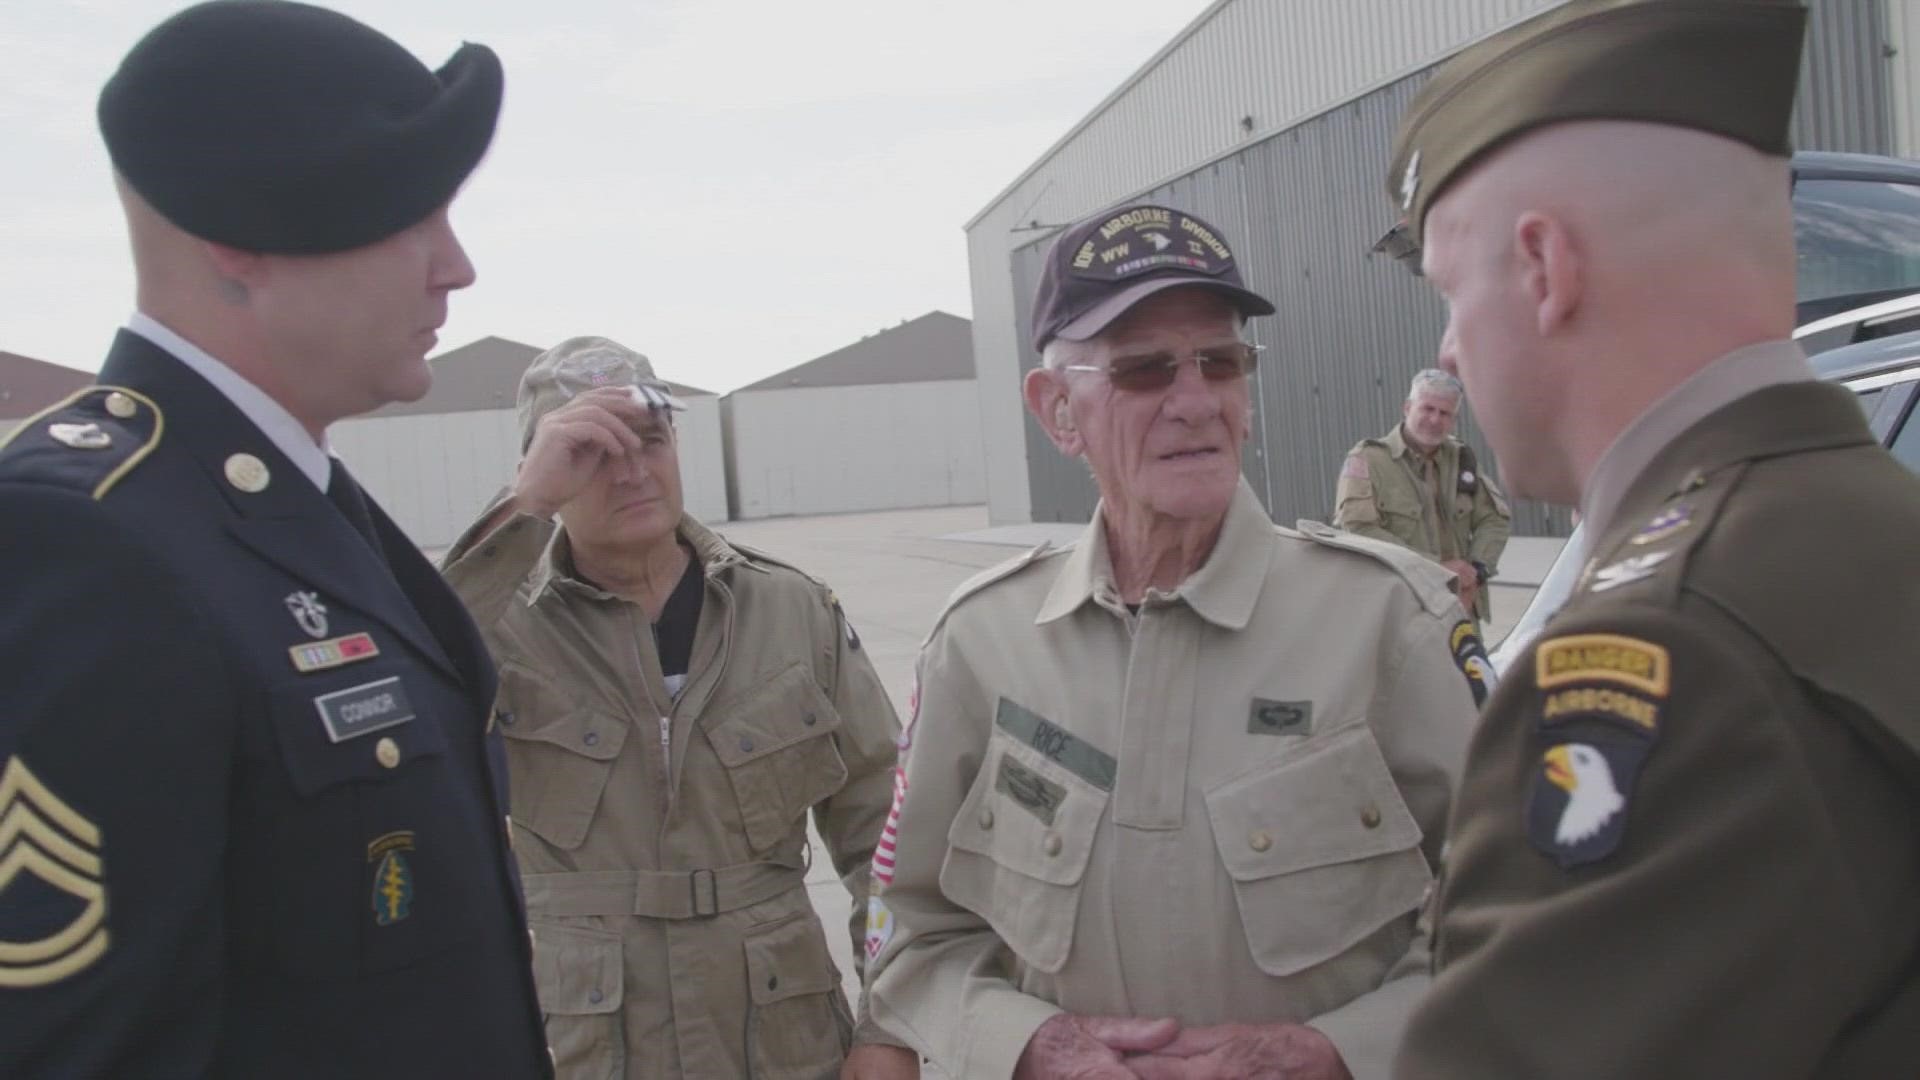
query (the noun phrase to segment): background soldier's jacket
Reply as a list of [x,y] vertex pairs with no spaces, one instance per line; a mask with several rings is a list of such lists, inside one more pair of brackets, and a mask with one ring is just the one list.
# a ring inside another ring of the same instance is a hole
[[[0,960],[0,1076],[515,1077],[547,1074],[517,876],[507,847],[505,761],[489,726],[495,671],[458,601],[388,517],[372,508],[389,570],[320,491],[234,406],[182,363],[133,333],[121,333],[100,378],[159,404],[132,413],[100,387],[54,415],[27,423],[0,456],[0,565],[7,567],[0,635],[0,765],[22,764],[79,818],[97,828],[106,894],[106,951],[78,970],[50,981]],[[329,740],[315,698],[391,677],[400,681],[413,719],[361,737]],[[28,870],[0,887],[0,941],[44,941],[75,917],[75,900]],[[329,637],[368,633],[379,653],[354,663],[302,672],[288,648],[314,644],[285,601],[309,590],[326,609]],[[376,842],[403,834],[406,900],[376,911]],[[48,436],[52,423],[97,424],[114,442],[107,450],[75,450]],[[233,453],[253,454],[268,470],[264,490],[241,492],[222,475]]]
[[[1435,472],[1442,486],[1437,505],[1423,493],[1418,471],[1418,453],[1406,444],[1402,426],[1397,425],[1385,437],[1360,441],[1348,454],[1365,461],[1365,476],[1356,476],[1350,460],[1336,484],[1334,524],[1342,529],[1405,546],[1435,561],[1458,558],[1496,569],[1510,535],[1511,513],[1504,495],[1481,467],[1470,447],[1450,436],[1435,453]],[[1474,613],[1481,621],[1491,617],[1490,589],[1481,588]],[[1439,506],[1449,508],[1444,520],[1440,520]]]
[[923,647],[892,882],[875,890],[881,913],[869,994],[875,1020],[960,1078],[1006,1078],[1035,1028],[1056,1012],[1177,1017],[1187,1024],[1312,1022],[1331,1038],[1359,1080],[1382,1078],[1409,1007],[1426,984],[1425,935],[1415,931],[1475,707],[1448,650],[1448,631],[1462,616],[1441,569],[1401,549],[1306,522],[1312,533],[1276,529],[1243,483],[1208,562],[1170,597],[1152,593],[1134,621],[1113,590],[1099,514],[1072,552],[1030,554],[962,585]]
[[[1396,1075],[1409,1080],[1504,1076],[1579,1078],[1871,1078],[1920,1075],[1920,663],[1920,583],[1911,554],[1920,529],[1920,483],[1876,443],[1850,391],[1809,381],[1775,386],[1741,397],[1688,430],[1634,480],[1574,595],[1496,692],[1476,736],[1451,838],[1435,949],[1440,974],[1412,1024]],[[1529,822],[1547,752],[1572,742],[1640,759],[1636,782],[1619,785],[1623,806],[1589,852]],[[1651,574],[1608,573],[1633,558]]]
[[[666,689],[646,615],[638,606],[573,577],[566,534],[552,523],[522,514],[480,539],[469,533],[446,556],[446,574],[478,620],[502,667],[502,721],[514,783],[513,828],[534,926],[536,979],[563,1077],[833,1076],[856,1028],[805,885],[809,810],[855,907],[849,931],[856,959],[862,958],[868,866],[890,804],[898,722],[876,673],[826,586],[769,556],[734,546],[688,517],[679,530],[702,564],[706,587],[684,689],[677,703]],[[662,716],[668,718],[671,759],[663,756]],[[863,1025],[859,1041],[888,1041]]]

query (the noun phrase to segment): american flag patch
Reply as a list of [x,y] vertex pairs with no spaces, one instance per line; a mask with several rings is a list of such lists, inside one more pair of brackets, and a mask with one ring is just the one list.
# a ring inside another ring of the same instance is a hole
[[1342,469],[1342,476],[1350,479],[1361,480],[1370,478],[1370,472],[1368,464],[1364,456],[1358,453],[1348,455]]
[[379,649],[368,633],[362,632],[327,640],[290,646],[289,653],[294,667],[302,674],[334,668],[379,655]]
[[905,769],[897,766],[894,771],[894,794],[891,808],[872,859],[871,881],[874,887],[883,888],[890,885],[894,875],[896,860],[898,825],[907,786]]

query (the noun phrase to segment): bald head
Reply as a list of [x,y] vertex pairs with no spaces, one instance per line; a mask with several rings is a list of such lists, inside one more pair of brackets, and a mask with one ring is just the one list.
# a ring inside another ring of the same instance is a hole
[[1638,122],[1594,121],[1558,124],[1518,139],[1479,162],[1436,199],[1425,222],[1424,272],[1449,301],[1452,316],[1441,349],[1442,366],[1459,374],[1516,492],[1557,502],[1573,503],[1593,462],[1625,427],[1659,397],[1717,358],[1746,345],[1789,336],[1794,325],[1795,273],[1789,163],[1736,141],[1690,129]]
[[1476,247],[1483,257],[1512,252],[1524,220],[1546,219],[1561,230],[1578,259],[1585,306],[1631,303],[1643,318],[1654,311],[1762,324],[1741,332],[1782,337],[1792,329],[1794,258],[1789,163],[1727,138],[1673,126],[1631,122],[1598,121],[1557,125],[1523,138],[1491,156],[1438,200],[1426,227],[1429,236],[1452,232],[1487,242]]

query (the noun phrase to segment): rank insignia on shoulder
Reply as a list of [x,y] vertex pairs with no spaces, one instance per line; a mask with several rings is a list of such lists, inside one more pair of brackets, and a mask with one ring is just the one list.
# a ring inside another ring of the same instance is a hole
[[410,865],[403,853],[414,850],[414,833],[410,831],[397,831],[379,837],[368,845],[368,862],[374,866],[371,906],[377,926],[388,926],[407,918],[410,914],[414,891],[414,881]]
[[99,828],[56,795],[16,755],[0,773],[0,988],[23,989],[53,984],[90,968],[108,948],[107,899]]
[[1651,577],[1656,568],[1674,554],[1674,550],[1663,550],[1630,557],[1597,569],[1592,573],[1589,591],[1595,593],[1606,592]]
[[1689,527],[1694,510],[1690,504],[1680,503],[1664,509],[1647,522],[1629,541],[1635,545],[1646,545],[1665,540]]
[[1449,645],[1455,662],[1465,676],[1477,706],[1483,707],[1497,684],[1490,659],[1472,621],[1463,619],[1456,622],[1449,635]]

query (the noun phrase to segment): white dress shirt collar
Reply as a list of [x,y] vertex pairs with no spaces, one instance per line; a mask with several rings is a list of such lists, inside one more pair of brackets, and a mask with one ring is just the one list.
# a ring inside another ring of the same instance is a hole
[[175,357],[207,381],[247,417],[320,491],[326,492],[330,479],[331,460],[328,448],[315,442],[301,423],[280,404],[233,369],[151,317],[136,311],[127,322],[126,328]]

